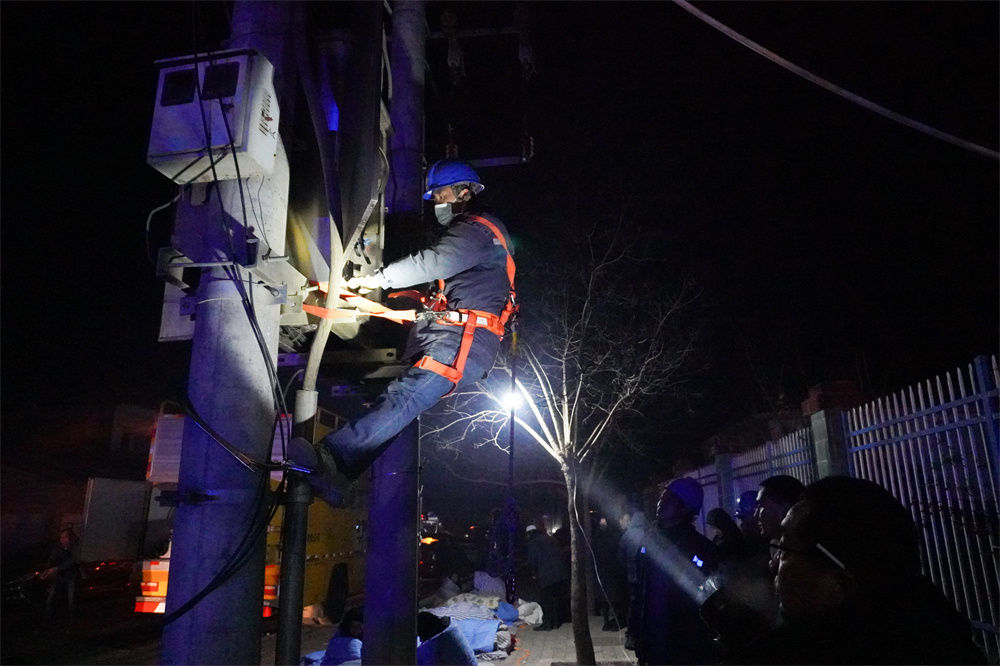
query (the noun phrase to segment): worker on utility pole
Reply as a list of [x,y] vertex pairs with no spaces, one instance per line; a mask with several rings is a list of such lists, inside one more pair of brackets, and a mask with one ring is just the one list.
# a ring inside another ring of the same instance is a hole
[[441,238],[427,249],[393,262],[370,275],[351,278],[345,286],[363,293],[379,288],[399,288],[435,281],[435,292],[428,301],[432,306],[412,325],[404,357],[417,361],[400,376],[389,383],[370,412],[330,434],[314,446],[300,437],[289,443],[289,458],[312,471],[308,478],[318,495],[333,504],[339,503],[343,488],[367,469],[399,431],[457,387],[481,380],[493,367],[506,326],[515,312],[514,291],[514,267],[507,230],[499,220],[478,210],[475,196],[485,189],[478,175],[468,163],[456,160],[440,160],[429,169],[424,199],[434,201],[436,220],[446,228]]

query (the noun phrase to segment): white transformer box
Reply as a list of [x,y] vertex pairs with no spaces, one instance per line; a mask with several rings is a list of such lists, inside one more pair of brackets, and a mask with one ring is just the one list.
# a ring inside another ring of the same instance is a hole
[[274,164],[278,138],[279,110],[273,86],[273,66],[266,58],[251,49],[204,54],[157,61],[159,76],[146,162],[176,183],[209,182],[214,179],[229,180],[240,178],[270,174]]

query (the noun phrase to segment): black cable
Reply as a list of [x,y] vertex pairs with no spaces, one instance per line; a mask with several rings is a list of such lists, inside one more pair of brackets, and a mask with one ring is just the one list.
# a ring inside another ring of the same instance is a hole
[[[189,396],[185,396],[183,406],[186,414],[191,417],[200,428],[249,470],[255,472],[282,469],[284,465],[258,461],[237,448],[227,441],[210,426],[206,422],[196,410]],[[280,417],[276,416],[276,420]]]
[[[281,391],[277,370],[270,355],[256,316],[252,301],[252,282],[249,289],[251,297],[249,303],[244,303],[248,318],[255,332],[272,385],[275,401],[275,408],[284,413],[289,413]],[[240,197],[244,228],[247,228],[246,200],[232,132],[224,106],[220,98],[219,105],[229,144],[233,157]],[[286,458],[287,448],[287,438],[282,430],[282,456]]]
[[257,496],[254,502],[252,519],[249,528],[222,568],[204,588],[175,610],[163,618],[162,625],[166,626],[185,614],[193,608],[209,594],[219,588],[247,563],[254,550],[254,542],[266,529],[276,510],[277,502],[273,502],[271,506],[266,508],[267,520],[261,521],[260,519],[266,505],[268,480],[270,476],[261,473]]
[[[264,512],[267,495],[266,491],[269,477],[265,470],[275,466],[256,461],[226,442],[199,416],[187,396],[186,401],[193,419],[201,428],[248,468],[260,474],[261,485],[253,504],[253,520],[244,534],[239,544],[213,579],[199,592],[164,619],[163,624],[169,624],[189,611],[210,593],[222,585],[245,564],[254,551],[254,538],[264,531],[276,511],[277,502],[273,502],[266,521],[258,525],[260,515]],[[272,392],[281,398],[276,371],[271,363],[252,305],[238,277],[232,277],[250,321],[251,328],[264,354],[271,382]],[[217,194],[222,214],[221,223],[230,248],[233,274],[237,276],[239,270],[231,234],[226,222],[226,214],[221,195]],[[200,85],[196,76],[195,81],[206,146],[210,151],[211,135],[204,108]],[[235,148],[223,108],[223,118],[226,124],[230,148],[236,163]],[[219,180],[214,161],[210,161],[209,167],[212,171],[213,183],[218,190]],[[286,435],[282,427],[281,432],[284,451]],[[238,181],[242,201],[243,197],[242,182]],[[275,419],[280,419],[280,413],[276,413]],[[282,398],[276,405],[285,403]],[[246,220],[244,203],[244,225]]]
[[298,368],[289,379],[282,391],[282,395],[285,400],[287,400],[287,394],[295,380],[299,375],[305,372],[305,368]]
[[[247,227],[248,218],[246,210],[246,202],[241,173],[235,147],[234,138],[228,121],[227,110],[221,98],[218,101],[220,110],[220,114],[223,121],[226,132],[229,147],[232,152],[234,165],[240,198],[242,219],[245,230]],[[249,258],[249,246],[247,243],[245,250]],[[251,299],[252,297],[252,285],[248,276],[248,284],[251,284]],[[232,109],[233,105],[228,105]]]
[[[210,158],[210,164],[204,168],[188,180],[182,185],[188,185],[194,182],[226,157],[228,153],[228,147],[219,152],[218,157],[212,160],[212,153],[210,148],[206,149]],[[204,156],[198,156],[191,164],[173,177],[172,180],[176,183],[176,178]]]
[[[279,502],[275,499],[282,494],[287,479],[283,476],[278,488],[270,494],[271,504],[267,512],[267,519],[260,524],[259,518],[264,509],[268,494],[266,490],[269,478],[268,469],[283,469],[283,464],[262,464],[239,452],[204,423],[191,402],[189,396],[184,397],[183,408],[202,429],[231,453],[239,459],[238,453],[255,463],[260,477],[260,485],[253,503],[253,518],[239,543],[220,570],[206,586],[178,608],[163,619],[162,625],[169,624],[189,611],[210,593],[217,589],[244,566],[254,551],[254,541],[268,526],[276,513]],[[279,422],[280,416],[276,414],[275,420]],[[279,426],[276,422],[275,429]]]
[[[286,419],[282,419],[282,412],[276,411],[273,421],[272,433],[278,432],[284,450],[284,444],[290,437],[290,427]],[[276,463],[270,462],[270,466],[285,469],[284,463]],[[273,437],[268,455],[270,459],[270,449],[273,448]]]
[[[218,196],[223,234],[229,246],[232,269],[228,276],[233,282],[240,296],[252,330],[262,353],[271,385],[275,409],[287,413],[287,408],[281,395],[277,372],[273,364],[257,320],[252,299],[252,284],[249,276],[250,289],[248,294],[239,275],[239,265],[236,259],[236,253],[231,230],[226,223],[227,215],[221,196]],[[245,198],[234,140],[224,105],[220,98],[219,102],[221,116],[226,129],[229,147],[233,157],[240,197],[244,228],[246,228],[247,220]],[[203,128],[207,148],[211,147],[211,133],[205,112],[200,84],[196,76],[195,82]],[[219,180],[217,172],[213,162],[210,166],[214,183],[218,189]],[[282,432],[282,452],[284,458],[286,451],[286,439]]]
[[676,5],[740,44],[798,76],[851,102],[910,128],[992,159],[996,160],[1000,159],[1000,152],[947,133],[898,113],[837,85],[776,54],[691,5],[687,0],[672,0]]
[[[189,162],[179,171],[173,175],[170,179],[171,181],[176,182],[179,177],[185,172],[196,164],[203,157],[200,155],[198,155]],[[206,171],[204,169],[202,172],[187,182],[189,183],[200,175]]]
[[258,226],[262,229],[262,233],[266,235],[266,231],[263,215],[263,207],[260,203],[260,193],[263,187],[264,181],[264,177],[262,177],[256,193],[256,198],[261,209],[260,213],[258,213],[257,209],[254,205],[254,197],[250,196],[250,207],[254,217],[254,219]]
[[[220,223],[230,251],[230,260],[232,264],[232,272],[229,276],[239,293],[253,333],[264,358],[270,384],[275,402],[275,409],[287,413],[287,408],[281,395],[277,372],[272,362],[253,307],[252,297],[248,295],[239,276],[239,265],[236,259],[236,253],[231,231],[226,222],[227,215],[221,196],[218,192],[219,182],[214,160],[209,165],[217,192],[221,215]],[[223,103],[220,98],[220,111],[226,129],[229,148],[233,157],[242,207],[244,229],[247,222],[245,200],[234,140]],[[205,112],[201,87],[197,75],[195,83],[206,146],[207,150],[211,151],[211,133]],[[286,440],[282,431],[282,451],[285,458]],[[249,291],[252,295],[252,282]]]
[[[278,502],[273,500],[267,511],[269,475],[266,470],[279,469],[284,466],[258,462],[229,444],[200,417],[189,398],[185,396],[186,410],[197,425],[239,461],[260,476],[258,491],[253,503],[253,517],[240,542],[219,571],[207,585],[163,620],[164,627],[192,609],[211,592],[217,589],[245,565],[255,550],[255,540],[264,532],[276,513]],[[284,397],[281,392],[276,370],[273,365],[255,314],[252,301],[243,287],[230,230],[226,223],[226,211],[218,191],[219,180],[215,165],[226,155],[225,150],[218,160],[211,159],[211,134],[204,108],[200,85],[196,75],[195,82],[207,151],[210,157],[208,168],[212,171],[212,181],[215,186],[222,214],[221,223],[229,246],[232,265],[232,279],[239,293],[253,332],[264,356],[276,408],[275,427],[281,433],[283,454],[288,436],[281,424],[281,412],[277,410],[285,407]],[[243,185],[239,178],[239,167],[232,134],[220,99],[220,106],[236,168],[245,226],[247,221]],[[193,39],[197,56],[196,14],[192,4]],[[279,486],[279,490],[285,486],[284,476]],[[266,513],[268,519],[261,521],[261,515]],[[275,498],[277,493],[271,493],[271,500]]]

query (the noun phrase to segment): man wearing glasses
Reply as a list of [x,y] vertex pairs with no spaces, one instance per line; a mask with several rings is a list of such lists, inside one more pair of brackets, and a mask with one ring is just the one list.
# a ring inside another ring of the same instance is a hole
[[808,485],[801,500],[792,506],[780,524],[781,536],[771,544],[779,551],[775,585],[780,603],[782,624],[733,659],[732,663],[809,664],[984,664],[985,658],[972,641],[968,622],[921,572],[917,533],[909,513],[889,492],[873,482],[846,477],[829,477]]
[[754,539],[747,538],[748,546],[740,558],[726,564],[716,582],[720,589],[706,600],[700,611],[702,616],[718,635],[724,661],[739,653],[748,644],[775,627],[778,620],[778,604],[774,589],[774,578],[777,568],[777,549],[768,546],[781,535],[781,522],[791,506],[799,500],[805,487],[798,479],[788,475],[774,475],[763,480],[756,491],[748,491],[740,495],[739,508],[746,532],[754,534]]

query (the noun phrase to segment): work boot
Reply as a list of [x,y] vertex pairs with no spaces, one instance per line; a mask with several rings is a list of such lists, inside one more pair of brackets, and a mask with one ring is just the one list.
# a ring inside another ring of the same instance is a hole
[[339,507],[344,505],[344,496],[353,480],[338,471],[337,464],[328,449],[320,443],[314,445],[304,438],[296,437],[289,441],[287,451],[289,461],[300,467],[307,469],[306,478],[313,490],[315,495],[333,507]]

